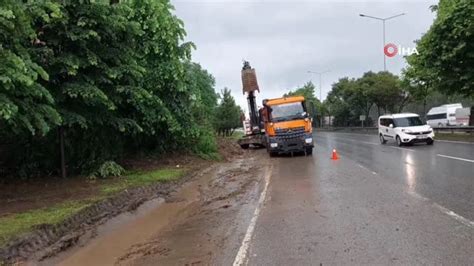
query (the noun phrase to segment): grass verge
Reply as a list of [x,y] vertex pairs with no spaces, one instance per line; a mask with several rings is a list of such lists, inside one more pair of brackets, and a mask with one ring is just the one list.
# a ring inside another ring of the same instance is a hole
[[0,247],[2,247],[16,236],[32,231],[37,226],[43,224],[56,224],[61,222],[83,209],[100,200],[111,196],[125,189],[149,185],[154,183],[175,181],[182,177],[186,171],[182,168],[167,168],[158,170],[142,171],[135,171],[127,173],[124,177],[118,178],[109,182],[97,182],[100,187],[98,195],[94,195],[87,199],[79,201],[75,200],[64,201],[48,208],[38,209],[10,215],[4,217],[0,217]]
[[241,138],[245,135],[244,132],[238,131],[234,131],[232,135],[227,137],[228,138],[234,139],[237,140]]
[[139,171],[129,172],[124,178],[119,178],[117,182],[103,185],[100,191],[105,195],[110,195],[123,190],[129,188],[144,186],[154,183],[161,182],[167,182],[177,180],[185,174],[185,170],[181,168],[164,168],[166,169],[161,169],[149,171]]
[[15,214],[0,218],[0,247],[4,245],[15,236],[32,230],[36,226],[43,224],[56,224],[62,221],[86,207],[92,203],[85,201],[81,202],[77,201],[70,201],[68,202],[64,202],[51,207],[42,209],[29,211],[22,213]]
[[474,142],[474,135],[466,134],[459,134],[441,133],[436,133],[435,135],[435,139],[438,140],[460,141],[469,142]]

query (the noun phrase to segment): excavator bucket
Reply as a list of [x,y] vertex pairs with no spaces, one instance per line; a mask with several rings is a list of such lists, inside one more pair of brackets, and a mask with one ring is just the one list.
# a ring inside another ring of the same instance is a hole
[[243,91],[244,95],[246,92],[249,93],[255,91],[259,91],[259,86],[258,86],[256,74],[255,69],[253,69],[249,67],[250,68],[246,68],[242,69],[242,77]]

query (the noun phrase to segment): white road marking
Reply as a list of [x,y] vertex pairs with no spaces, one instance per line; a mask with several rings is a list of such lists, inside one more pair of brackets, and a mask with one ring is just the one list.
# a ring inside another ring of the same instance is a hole
[[414,151],[416,150],[405,148],[403,148],[395,146],[388,146],[388,147],[401,150]]
[[[315,131],[318,133],[333,133],[350,135],[355,136],[360,135],[365,136],[369,136],[374,137],[372,136],[377,136],[377,134],[372,134],[354,133],[347,132],[329,131]],[[444,140],[440,140],[435,138],[435,141],[438,142],[442,142],[459,144],[463,144],[474,145],[474,142],[460,141]]]
[[365,170],[369,171],[374,175],[378,174],[377,173],[367,168],[360,164],[357,164],[359,167]]
[[417,193],[413,191],[408,191],[408,195],[409,194],[414,197],[420,200],[425,201],[429,201],[429,199],[425,197],[420,195]]
[[[472,221],[436,203],[432,203],[433,206],[445,214],[451,217],[464,225],[468,226],[466,227],[474,228],[474,221]],[[474,163],[474,160],[457,157],[439,154],[437,154],[437,156],[464,161],[470,162]],[[429,202],[431,201],[427,198],[415,192],[407,192],[411,195],[418,199],[424,201]],[[402,150],[415,151],[415,150],[393,146],[387,146],[389,147]],[[374,145],[377,143],[361,141],[357,141],[357,142],[369,144]],[[370,170],[362,165],[357,163],[359,167],[367,170],[370,171]],[[372,171],[373,175],[377,173]],[[448,141],[443,141],[446,142],[450,142]],[[459,143],[461,142],[456,142]],[[473,143],[468,143],[471,144]]]
[[336,139],[345,140],[353,142],[368,144],[373,145],[378,145],[376,146],[381,145],[377,142],[370,142],[358,140],[353,139],[349,139],[337,138],[337,137],[333,139]]
[[[445,214],[453,218],[464,225],[468,226],[466,227],[474,228],[474,222],[469,220],[466,218],[442,206],[436,203],[432,203],[433,206]],[[407,192],[412,196],[426,202],[430,202],[431,201],[427,198],[415,192],[411,191],[412,192]]]
[[362,141],[355,141],[357,142],[373,145],[381,145],[378,143],[370,142]]
[[272,166],[270,166],[265,177],[265,185],[259,199],[258,204],[255,210],[252,218],[248,227],[245,235],[238,252],[234,260],[233,265],[235,266],[242,265],[246,264],[248,250],[250,245],[250,243],[256,224],[261,209],[265,200],[268,187],[270,181],[270,177],[272,172]]
[[334,133],[341,134],[354,135],[371,136],[377,136],[377,134],[373,134],[357,133],[346,132],[334,131],[317,131],[315,132],[322,133]]
[[437,156],[451,159],[459,160],[469,162],[474,163],[474,160],[468,159],[457,157],[440,154],[437,154]]
[[436,203],[433,203],[434,206],[439,209],[444,213],[450,216],[461,223],[469,227],[474,228],[474,222],[469,220],[458,214]]

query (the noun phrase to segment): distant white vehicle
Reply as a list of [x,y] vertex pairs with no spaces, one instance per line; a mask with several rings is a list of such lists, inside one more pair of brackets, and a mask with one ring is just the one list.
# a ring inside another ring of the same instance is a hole
[[379,117],[378,122],[378,130],[380,142],[384,145],[389,140],[395,140],[398,146],[406,144],[411,144],[423,142],[429,145],[432,145],[434,141],[434,133],[431,127],[423,123],[418,115],[413,113],[402,113],[398,114],[384,115]]
[[462,108],[456,109],[456,122],[458,126],[468,126],[469,124],[470,117],[471,113],[471,108],[467,107],[468,108]]
[[461,103],[454,104],[447,104],[440,106],[431,108],[428,112],[426,116],[427,124],[433,127],[456,126],[457,126],[456,117],[456,109],[463,108]]

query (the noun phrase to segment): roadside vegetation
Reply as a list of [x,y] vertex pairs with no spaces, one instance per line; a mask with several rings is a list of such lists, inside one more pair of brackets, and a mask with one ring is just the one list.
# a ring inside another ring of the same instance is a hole
[[[185,40],[186,32],[182,21],[176,17],[169,0],[24,1],[12,0],[0,0],[0,117],[0,185],[36,180],[46,184],[57,176],[82,178],[85,182],[97,182],[98,190],[85,198],[59,201],[42,208],[31,208],[25,211],[8,213],[0,216],[0,247],[16,235],[32,230],[38,225],[57,223],[99,200],[112,196],[124,189],[177,180],[187,172],[182,168],[158,168],[134,171],[123,166],[126,159],[173,153],[192,154],[207,159],[220,159],[218,136],[223,136],[226,142],[233,141],[244,134],[234,131],[241,126],[242,111],[227,88],[216,94],[214,77],[190,58],[195,45]],[[359,115],[366,115],[369,119],[365,125],[370,126],[374,122],[369,118],[388,113],[408,111],[424,114],[432,106],[452,102],[460,102],[467,106],[474,106],[474,35],[471,30],[474,23],[474,6],[470,0],[443,0],[431,9],[438,15],[430,29],[417,43],[418,54],[407,57],[408,66],[400,77],[387,72],[367,72],[356,78],[345,77],[334,83],[325,101],[321,102],[314,94],[318,89],[310,82],[285,94],[305,96],[315,125],[320,121],[321,116],[331,116],[335,126],[360,126]]]
[[[185,41],[186,34],[183,22],[175,16],[169,0],[26,1],[0,0],[0,116],[0,185],[2,190],[22,188],[17,191],[34,191],[35,195],[21,195],[8,190],[0,200],[8,205],[0,214],[0,247],[14,236],[33,230],[38,225],[58,223],[90,205],[127,189],[177,180],[188,172],[183,166],[134,168],[125,166],[130,157],[147,163],[150,157],[166,160],[169,154],[212,159],[220,159],[217,133],[230,135],[236,127],[241,127],[241,111],[227,88],[216,94],[214,77],[197,63],[190,61],[195,44]],[[53,182],[60,184],[53,191]]]
[[[119,169],[121,160],[137,155],[160,154],[177,151],[191,153],[207,158],[217,158],[216,131],[229,131],[236,127],[236,105],[223,107],[232,112],[221,112],[220,102],[227,103],[230,93],[220,100],[215,91],[215,79],[198,64],[191,62],[191,52],[195,47],[193,43],[184,41],[186,34],[182,21],[173,14],[173,8],[168,0],[155,1],[151,0],[47,1],[32,1],[0,0],[0,118],[0,182],[10,179],[76,175],[104,177],[110,174],[100,169]],[[233,121],[228,125],[221,125],[226,120]]]
[[320,90],[310,82],[292,91],[286,95],[302,95],[309,99],[309,107],[315,106],[316,112],[312,114],[315,125],[319,125],[321,115],[334,117],[332,121],[334,126],[361,126],[360,116],[364,114],[367,118],[364,125],[373,126],[376,118],[384,113],[414,112],[420,114],[423,119],[426,113],[431,107],[449,103],[461,103],[468,108],[474,106],[474,49],[474,34],[472,34],[472,25],[474,25],[474,6],[471,0],[440,0],[438,5],[431,6],[432,11],[438,15],[430,28],[416,43],[418,53],[407,57],[408,66],[402,72],[400,77],[387,72],[376,72],[368,71],[358,78],[343,77],[333,84],[331,90],[322,104],[314,95],[314,91]]
[[469,142],[473,142],[474,144],[474,136],[473,134],[465,133],[452,133],[454,134],[448,133],[436,133],[436,134],[435,138],[439,140],[458,141]]
[[50,206],[38,209],[32,209],[22,212],[0,216],[0,248],[13,238],[24,233],[34,230],[36,226],[47,224],[56,224],[61,222],[85,208],[95,203],[108,197],[111,197],[120,192],[129,189],[159,183],[175,181],[182,177],[187,173],[187,169],[182,167],[178,168],[170,168],[169,167],[150,170],[138,170],[125,173],[124,177],[106,180],[98,180],[97,185],[98,189],[97,192],[93,192],[86,198],[79,200],[72,199],[58,202]]
[[91,201],[70,201],[62,203],[50,207],[36,210],[32,210],[24,212],[3,217],[0,217],[0,247],[3,247],[10,240],[16,236],[34,230],[34,227],[44,224],[56,224],[66,219],[91,204]]

